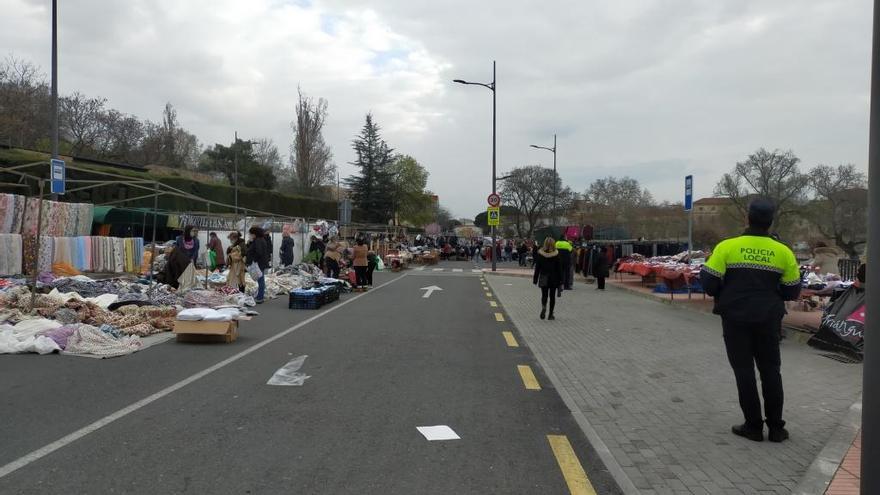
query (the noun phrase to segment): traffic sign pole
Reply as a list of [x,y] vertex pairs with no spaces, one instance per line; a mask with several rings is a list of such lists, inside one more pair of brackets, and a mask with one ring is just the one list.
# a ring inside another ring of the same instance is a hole
[[693,227],[693,175],[688,175],[685,179],[685,209],[688,213],[688,242],[689,258],[690,256],[690,252],[693,251],[692,235]]

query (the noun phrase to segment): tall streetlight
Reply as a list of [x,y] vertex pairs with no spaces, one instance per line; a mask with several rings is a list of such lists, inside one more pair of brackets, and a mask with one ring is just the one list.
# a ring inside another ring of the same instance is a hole
[[[52,21],[51,44],[51,108],[52,116],[51,139],[51,159],[58,159],[59,134],[58,117],[58,94],[57,61],[57,0],[52,0]],[[52,193],[52,199],[57,201],[58,195]],[[52,175],[50,170],[50,179]]]
[[555,226],[556,221],[557,191],[557,176],[556,161],[557,147],[556,134],[554,134],[554,143],[552,148],[535,145],[529,145],[533,148],[547,150],[553,152],[553,170],[554,174],[553,179],[553,206],[551,220],[552,224]]
[[[468,85],[477,85],[485,87],[492,91],[493,112],[492,121],[492,194],[496,193],[496,101],[496,63],[493,59],[493,78],[491,83],[484,83],[470,82],[459,79],[452,80],[456,83]],[[491,227],[492,235],[492,244],[491,248],[492,260],[492,270],[494,273],[497,269],[496,236],[496,230],[494,226]]]

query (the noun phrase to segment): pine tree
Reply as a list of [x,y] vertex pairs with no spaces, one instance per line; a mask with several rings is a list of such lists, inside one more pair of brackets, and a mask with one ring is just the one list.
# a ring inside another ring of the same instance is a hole
[[345,179],[345,184],[350,190],[354,206],[362,210],[366,214],[368,221],[376,223],[385,223],[393,216],[394,204],[392,168],[393,158],[393,151],[379,135],[380,127],[373,122],[372,115],[368,113],[360,135],[354,139],[352,143],[357,159],[350,163],[359,168],[359,173]]

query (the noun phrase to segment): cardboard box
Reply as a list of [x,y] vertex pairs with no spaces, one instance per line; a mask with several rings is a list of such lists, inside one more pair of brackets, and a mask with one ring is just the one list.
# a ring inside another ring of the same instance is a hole
[[217,341],[229,343],[234,342],[237,338],[237,333],[238,321],[193,321],[175,320],[173,331],[177,336],[178,342],[215,342]]

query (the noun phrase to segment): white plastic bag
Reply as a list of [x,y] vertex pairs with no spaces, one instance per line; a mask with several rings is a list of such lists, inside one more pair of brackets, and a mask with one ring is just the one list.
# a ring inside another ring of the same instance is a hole
[[262,271],[257,263],[254,262],[247,266],[247,272],[255,282],[256,281],[263,276]]
[[267,383],[267,385],[292,386],[300,386],[311,376],[298,372],[308,355],[303,355],[295,358],[274,373]]

